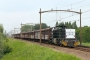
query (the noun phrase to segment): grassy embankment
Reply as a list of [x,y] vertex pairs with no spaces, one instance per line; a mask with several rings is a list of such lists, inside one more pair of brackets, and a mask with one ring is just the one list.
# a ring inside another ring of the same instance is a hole
[[10,46],[11,48],[12,46],[12,52],[11,52],[8,54],[7,54],[1,59],[0,60],[80,60],[80,59],[72,55],[67,54],[59,52],[53,51],[52,49],[40,46],[36,44],[29,43],[16,40],[10,39],[8,43]]
[[90,46],[90,43],[82,43],[82,45],[86,46]]

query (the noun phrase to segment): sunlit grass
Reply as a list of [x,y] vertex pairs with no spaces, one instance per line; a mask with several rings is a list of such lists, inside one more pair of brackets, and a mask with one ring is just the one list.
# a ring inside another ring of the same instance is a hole
[[36,44],[32,44],[30,43],[24,42],[17,40],[10,39],[8,44],[9,44],[11,48],[12,46],[12,52],[8,54],[7,54],[1,59],[0,60],[81,60],[73,55],[71,55],[60,52],[53,51],[52,49],[40,46]]

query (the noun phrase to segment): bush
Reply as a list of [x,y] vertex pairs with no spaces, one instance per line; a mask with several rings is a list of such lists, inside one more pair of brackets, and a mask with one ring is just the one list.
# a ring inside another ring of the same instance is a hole
[[12,49],[8,46],[7,41],[8,43],[8,39],[4,34],[0,33],[0,58],[5,54],[11,52]]
[[1,41],[0,42],[0,58],[4,55],[3,50],[3,45]]
[[4,55],[3,50],[4,49],[0,49],[0,58]]
[[[86,42],[90,43],[90,27],[86,26],[82,27],[82,42],[86,43]],[[80,39],[80,28],[77,28],[76,31],[76,36],[79,41]]]
[[12,51],[12,47],[11,49],[7,44],[4,48],[4,54],[8,53]]
[[5,54],[10,52],[11,50],[11,49],[7,44],[8,40],[7,36],[2,32],[4,31],[3,26],[4,25],[0,24],[0,58]]

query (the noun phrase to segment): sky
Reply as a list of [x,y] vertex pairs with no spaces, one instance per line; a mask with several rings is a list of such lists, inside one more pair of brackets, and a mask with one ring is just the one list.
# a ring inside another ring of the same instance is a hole
[[[20,24],[33,23],[35,24],[40,22],[40,15],[39,13],[41,7],[41,11],[45,11],[53,9],[54,10],[68,10],[80,12],[80,8],[82,12],[82,26],[86,26],[84,25],[90,26],[90,22],[89,24],[90,20],[89,21],[90,17],[90,0],[0,0],[0,24],[3,24],[4,30],[6,30],[6,32],[10,32],[10,31],[15,29],[13,28],[19,28],[21,27]],[[41,17],[42,19],[42,23],[46,23],[48,25],[52,27],[55,26],[56,21],[61,22],[70,22],[70,20],[72,24],[75,20],[76,21],[79,28],[80,24],[80,15],[75,13],[61,11],[59,12],[54,12],[42,13]]]

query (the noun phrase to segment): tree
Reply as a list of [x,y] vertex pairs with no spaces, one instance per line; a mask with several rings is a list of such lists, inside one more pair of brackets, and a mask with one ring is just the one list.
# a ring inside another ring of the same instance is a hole
[[57,25],[60,26],[64,25],[64,22],[62,22]]
[[[90,27],[86,26],[82,27],[82,42],[90,42]],[[76,29],[76,37],[79,41],[80,40],[80,27]]]
[[82,38],[83,42],[90,42],[90,27],[86,26],[85,25],[82,29]]
[[34,30],[34,26],[32,25],[25,25],[21,27],[21,32],[26,32]]
[[40,24],[35,24],[34,28],[36,29],[34,30],[39,30],[40,28]]
[[[51,27],[49,26],[45,23],[41,23],[42,27],[41,28],[43,29]],[[39,30],[40,28],[40,24],[35,24],[34,28],[36,29],[34,30]]]
[[69,27],[69,23],[67,22],[65,22],[65,25],[68,29]]
[[3,33],[4,28],[3,30],[3,26],[4,25],[0,24],[0,33]]
[[72,28],[72,26],[71,22],[69,22],[68,27],[68,28]]
[[[35,26],[31,25],[25,25],[21,27],[21,32],[26,32],[34,30],[39,30],[40,28],[40,24],[35,24]],[[50,27],[49,26],[48,27],[46,23],[42,23],[41,26],[42,24],[42,29],[46,28]]]
[[70,28],[77,29],[77,25],[75,20],[73,23],[69,22],[65,22],[65,26],[68,28]]
[[58,21],[57,21],[55,26],[58,26]]
[[46,28],[50,27],[49,26],[48,27],[46,23],[42,23],[42,29]]
[[0,23],[0,58],[5,54],[10,52],[11,50],[11,49],[7,44],[7,40],[8,40],[6,36],[3,32],[3,30],[4,30],[2,25]]
[[76,21],[75,20],[72,24],[72,28],[77,29]]
[[76,37],[79,41],[80,39],[80,28],[77,28],[76,31]]

